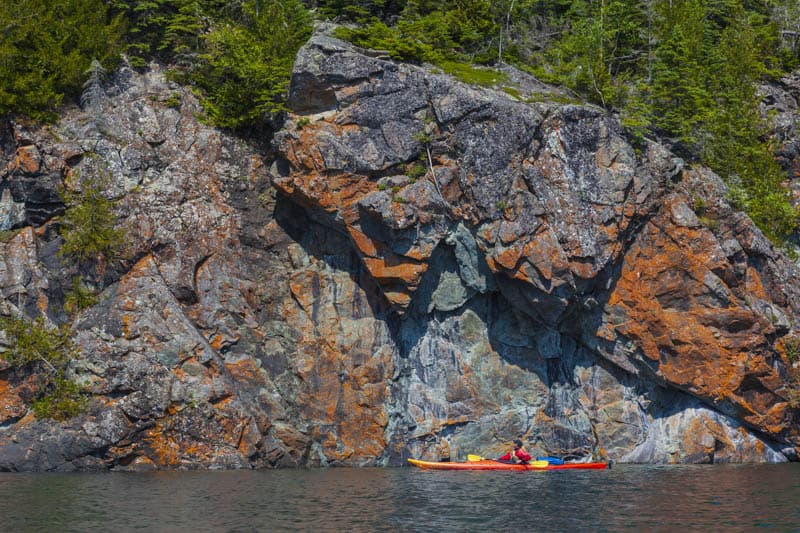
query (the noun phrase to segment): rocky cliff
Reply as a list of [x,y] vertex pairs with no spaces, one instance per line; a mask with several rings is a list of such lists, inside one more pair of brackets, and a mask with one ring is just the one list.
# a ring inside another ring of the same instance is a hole
[[[79,353],[70,370],[92,397],[86,413],[64,422],[37,419],[27,406],[37,389],[35,376],[0,366],[0,470],[220,468],[314,465],[394,465],[409,457],[434,458],[496,453],[520,435],[532,452],[630,462],[747,462],[796,460],[800,437],[791,350],[800,309],[798,269],[770,244],[746,216],[727,205],[725,185],[707,168],[689,166],[654,141],[632,147],[614,118],[591,106],[548,103],[555,90],[515,72],[513,92],[473,88],[430,69],[394,64],[319,33],[299,52],[292,81],[288,118],[270,148],[246,143],[197,121],[201,110],[190,91],[169,82],[155,66],[143,76],[123,67],[109,84],[100,110],[66,109],[59,124],[44,128],[9,122],[0,133],[2,192],[0,227],[17,230],[0,247],[0,284],[4,314],[43,315],[52,326],[71,321]],[[70,319],[63,310],[64,296],[77,270],[59,255],[60,186],[100,163],[108,170],[125,249],[101,274],[99,303]]]

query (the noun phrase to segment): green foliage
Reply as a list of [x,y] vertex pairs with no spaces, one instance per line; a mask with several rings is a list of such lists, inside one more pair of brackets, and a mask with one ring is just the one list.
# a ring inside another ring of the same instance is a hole
[[[192,84],[205,108],[207,119],[215,125],[248,133],[269,123],[272,115],[284,111],[290,72],[296,51],[311,34],[311,16],[305,5],[313,6],[317,15],[356,24],[338,29],[336,35],[364,47],[385,51],[394,60],[431,63],[466,83],[499,87],[518,99],[520,95],[492,65],[510,62],[548,81],[569,87],[582,97],[619,113],[622,125],[636,147],[650,136],[668,137],[682,157],[709,165],[729,184],[733,203],[745,210],[771,239],[779,244],[797,229],[798,213],[791,205],[782,170],[775,164],[764,121],[758,111],[757,84],[800,64],[800,9],[794,0],[772,0],[760,3],[742,0],[427,0],[323,0],[309,1],[219,0],[67,0],[56,4],[42,0],[24,0],[0,4],[0,115],[22,113],[37,119],[52,119],[60,101],[83,94],[82,103],[100,123],[103,69],[111,69],[123,49],[134,66],[143,67],[152,59],[173,65],[172,78]],[[85,254],[75,247],[70,251],[86,259],[105,252],[91,246]],[[175,94],[163,103],[176,109],[182,102]]]
[[489,68],[477,68],[467,63],[451,61],[441,61],[436,64],[446,73],[454,76],[465,83],[487,87],[491,87],[503,83],[508,79],[505,73]]
[[783,341],[783,345],[786,356],[790,364],[800,362],[800,338],[791,334],[790,336],[784,337]]
[[181,107],[181,98],[179,93],[174,92],[164,101],[164,105],[170,108],[177,109]]
[[421,177],[427,173],[427,167],[420,163],[414,163],[406,170],[406,174],[410,179],[415,180]]
[[338,0],[321,0],[317,2],[318,11],[322,16],[333,19],[342,20],[347,20],[353,22],[368,22],[370,19],[377,18],[385,21],[400,14],[407,3],[405,0],[360,0],[356,1]]
[[310,119],[307,117],[300,117],[296,122],[296,127],[301,130],[306,126],[310,124]]
[[78,385],[65,377],[67,367],[75,355],[75,348],[70,338],[71,334],[69,327],[65,325],[60,328],[48,328],[43,317],[38,317],[33,321],[22,318],[10,317],[1,317],[0,328],[3,330],[8,348],[1,356],[13,367],[21,371],[35,372],[39,378],[40,392],[31,405],[37,417],[63,420],[80,414],[85,408],[87,401]]
[[676,0],[658,4],[656,29],[660,40],[654,55],[649,110],[642,106],[643,112],[635,112],[634,116],[650,116],[653,128],[676,139],[687,154],[700,160],[717,172],[730,186],[735,204],[746,212],[771,240],[782,243],[797,227],[798,213],[790,204],[790,196],[783,183],[786,177],[774,159],[773,148],[767,141],[766,126],[758,110],[757,84],[775,61],[768,48],[770,27],[757,12],[747,12],[742,4],[735,1],[713,5],[699,0]]
[[503,200],[498,200],[496,203],[496,208],[500,211],[505,211],[508,207],[507,203]]
[[205,47],[201,62],[190,75],[191,80],[205,92],[204,106],[212,122],[220,127],[243,129],[259,125],[270,115],[286,109],[284,103],[295,53],[311,34],[310,15],[299,0],[288,0],[264,3],[259,0],[246,0],[241,5],[240,19],[223,21],[209,33],[203,36]]
[[109,180],[108,175],[99,169],[95,173],[75,177],[78,187],[74,190],[66,189],[62,191],[62,199],[67,206],[61,221],[61,232],[64,242],[59,252],[62,257],[77,263],[84,263],[90,261],[106,261],[115,257],[121,248],[125,231],[115,228],[116,216],[113,211],[114,201],[106,197]]
[[620,106],[624,103],[628,88],[626,84],[646,60],[642,16],[642,12],[629,0],[609,0],[595,3],[576,2],[570,9],[569,30],[564,32],[560,40],[544,51],[534,71],[543,78],[563,84],[585,95],[593,101],[605,106]]
[[424,145],[428,145],[432,142],[433,138],[429,133],[427,133],[423,130],[417,132],[412,135],[412,139],[416,142]]
[[703,216],[706,212],[707,206],[705,199],[699,196],[693,196],[692,200],[693,208],[694,212],[699,216]]
[[19,233],[19,229],[14,229],[10,230],[0,230],[0,242],[5,243],[9,242],[12,239]]
[[650,98],[650,87],[645,83],[641,81],[630,87],[626,96],[625,105],[621,110],[620,115],[620,122],[626,132],[637,150],[641,148],[645,138],[650,131],[653,120],[652,114],[652,110],[649,104]]
[[356,28],[340,28],[336,35],[363,47],[387,51],[393,59],[414,62],[429,62],[441,66],[445,63],[488,63],[496,57],[496,43],[500,36],[502,14],[489,0],[448,0],[441,2],[409,0],[399,15],[396,25],[388,26],[385,21],[375,19]]
[[194,61],[201,46],[201,35],[208,31],[211,23],[220,16],[225,8],[225,3],[218,0],[109,0],[112,11],[121,15],[127,22],[127,30],[124,36],[124,48],[131,65],[138,68],[145,67],[151,59],[167,63],[178,63],[188,67]]
[[737,188],[742,207],[769,238],[776,242],[782,242],[797,227],[798,213],[791,205],[789,193],[783,184],[786,177],[774,157],[772,146],[766,141],[767,135],[766,126],[758,110],[759,98],[755,88],[765,69],[765,53],[759,49],[760,39],[757,31],[748,21],[743,11],[739,9],[734,14],[730,25],[721,31],[715,50],[716,62],[711,67],[706,80],[714,97],[708,108],[702,111],[706,119],[698,124],[699,138],[697,142],[701,159],[722,176],[732,187]]
[[95,292],[84,284],[80,276],[74,276],[72,282],[72,286],[65,296],[64,309],[68,314],[73,315],[94,305],[98,299]]
[[775,26],[778,38],[775,44],[776,54],[785,70],[791,70],[797,67],[800,56],[800,4],[795,0],[776,0],[766,5],[772,6],[771,20]]
[[424,0],[418,1],[409,1],[397,26],[403,35],[427,45],[442,53],[443,57],[449,59],[467,59],[479,63],[485,63],[494,58],[495,53],[491,45],[490,35],[496,35],[500,28],[492,13],[490,0],[469,0],[434,2]]
[[85,72],[94,58],[111,67],[118,58],[122,28],[122,18],[109,16],[104,0],[74,0],[62,2],[51,2],[44,0],[20,0],[16,2],[0,2],[0,107],[0,115],[18,113],[40,120],[54,120],[55,110],[64,98],[76,98],[80,94]]
[[42,395],[33,401],[31,406],[38,419],[46,418],[63,421],[83,413],[86,409],[88,402],[87,396],[82,392],[82,388],[75,382],[59,376],[49,386],[48,390]]
[[521,94],[520,94],[519,90],[513,87],[503,86],[501,89],[506,93],[508,94],[517,100],[521,100],[523,99]]
[[[297,50],[311,34],[311,17],[300,0],[284,0],[280,1],[246,0],[230,3],[219,0],[113,0],[112,7],[129,21],[129,29],[125,36],[128,56],[133,66],[143,67],[152,59],[173,64],[179,69],[171,73],[174,79],[194,84],[200,91],[203,104],[210,121],[220,127],[243,130],[262,125],[272,114],[283,111],[291,67]],[[180,100],[170,99],[164,103],[171,107],[179,107]]]
[[719,228],[719,220],[715,218],[708,216],[701,216],[697,218],[703,225],[713,232]]
[[57,372],[71,359],[72,348],[68,329],[48,329],[43,318],[39,317],[32,321],[21,318],[9,317],[1,317],[0,322],[0,327],[5,333],[10,349],[2,354],[3,358],[14,367],[23,367],[31,365],[44,366],[48,371]]
[[787,403],[791,408],[796,409],[800,408],[800,383],[796,382],[786,388]]
[[377,21],[365,26],[353,28],[341,27],[334,32],[335,36],[344,40],[350,41],[359,46],[375,50],[386,51],[392,59],[417,63],[426,62],[436,62],[441,60],[441,54],[429,45],[403,35],[397,28],[391,28],[382,22]]
[[788,371],[789,381],[785,388],[785,396],[790,407],[796,409],[800,408],[800,369],[797,365],[800,360],[800,337],[792,334],[786,336],[779,341],[788,362],[787,371]]

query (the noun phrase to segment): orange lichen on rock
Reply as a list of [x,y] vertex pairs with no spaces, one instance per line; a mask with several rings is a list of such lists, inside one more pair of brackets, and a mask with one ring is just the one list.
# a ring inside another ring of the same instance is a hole
[[760,299],[768,300],[769,296],[766,291],[760,276],[757,270],[751,266],[748,266],[745,279],[746,279],[746,283],[745,288],[748,293]]
[[[718,251],[715,239],[705,227],[678,226],[666,217],[657,217],[643,230],[639,240],[627,254],[619,280],[609,299],[610,317],[601,329],[609,338],[617,335],[633,340],[646,358],[655,363],[658,374],[668,382],[711,402],[727,401],[732,403],[749,423],[766,430],[788,422],[767,414],[778,399],[773,389],[781,380],[761,354],[770,347],[765,344],[764,335],[775,329],[766,319],[744,305],[714,272],[727,272],[732,268]],[[672,207],[668,201],[663,213]]]
[[18,147],[14,160],[10,166],[10,170],[19,170],[27,174],[34,174],[39,172],[40,168],[40,157],[39,152],[35,146],[31,145]]
[[365,256],[370,257],[377,257],[385,246],[384,244],[372,239],[356,228],[350,225],[347,225],[346,229],[358,251]]
[[146,430],[142,443],[149,453],[145,454],[156,464],[162,468],[177,467],[180,463],[181,451],[178,443],[167,433],[161,423],[157,423],[155,427],[150,429]]
[[367,257],[362,260],[374,279],[380,283],[401,283],[413,288],[417,285],[428,266],[426,263],[421,263],[399,260],[396,256],[389,260],[382,258],[373,258]]
[[11,387],[7,381],[0,379],[0,425],[12,418],[17,418],[23,415],[27,410],[27,408],[15,389]]
[[342,461],[356,452],[363,456],[379,457],[386,444],[384,432],[388,417],[385,404],[388,394],[388,386],[385,380],[389,364],[381,358],[376,358],[359,367],[348,369],[348,362],[343,360],[340,354],[326,346],[320,346],[314,352],[313,364],[308,366],[303,374],[311,388],[298,398],[301,405],[305,405],[304,414],[312,419],[316,427],[327,427],[327,438],[322,442],[324,454],[328,461],[335,460]]
[[237,382],[248,382],[260,384],[264,381],[264,379],[260,372],[259,367],[255,364],[255,360],[251,358],[247,358],[232,362],[225,362],[225,368]]
[[342,216],[347,221],[351,221],[356,215],[349,207],[354,204],[365,195],[377,189],[377,184],[361,176],[344,173],[340,174],[311,172],[307,174],[297,174],[284,178],[278,178],[272,181],[277,189],[305,206],[321,209],[332,214],[341,210],[343,214],[350,212],[350,216]]
[[513,245],[501,250],[495,255],[487,257],[487,263],[493,272],[498,272],[503,270],[507,271],[511,271],[515,270],[519,262],[523,256],[523,243],[516,243]]

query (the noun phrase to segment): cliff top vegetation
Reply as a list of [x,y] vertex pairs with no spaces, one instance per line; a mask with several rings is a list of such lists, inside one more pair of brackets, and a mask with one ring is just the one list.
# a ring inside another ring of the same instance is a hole
[[800,66],[800,8],[790,0],[751,2],[747,0],[443,0],[361,0],[346,2],[339,0],[237,0],[70,0],[53,5],[43,0],[0,4],[0,115],[19,114],[39,120],[55,120],[58,107],[65,99],[77,101],[94,60],[110,71],[123,56],[134,68],[144,68],[152,60],[171,65],[174,77],[199,89],[210,122],[245,134],[270,129],[276,115],[283,111],[295,51],[309,38],[314,19],[329,19],[343,24],[336,34],[361,46],[384,50],[395,60],[434,64],[466,81],[491,84],[492,78],[472,66],[494,67],[509,63],[546,81],[568,87],[586,99],[618,114],[634,140],[652,136],[667,140],[682,157],[709,165],[729,183],[732,201],[748,213],[773,242],[784,242],[797,228],[798,212],[791,204],[784,171],[775,161],[764,117],[759,111],[758,85]]

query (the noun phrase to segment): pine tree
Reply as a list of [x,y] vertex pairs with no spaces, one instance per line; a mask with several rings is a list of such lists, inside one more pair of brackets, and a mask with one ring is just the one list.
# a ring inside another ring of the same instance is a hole
[[249,0],[242,3],[241,18],[236,24],[231,19],[204,36],[207,51],[201,56],[202,62],[192,75],[193,81],[205,90],[205,107],[212,121],[219,126],[236,129],[243,129],[263,124],[270,115],[283,110],[292,66],[296,52],[309,36],[311,31],[311,17],[300,0],[285,0],[281,2],[268,2],[261,6],[258,1]]
[[56,107],[66,98],[76,98],[80,95],[85,72],[94,57],[111,66],[117,61],[120,48],[122,21],[117,17],[109,17],[104,0],[76,0],[54,3],[43,0],[20,0],[16,2],[0,2],[0,76],[0,115],[17,112],[40,120],[54,120]]
[[716,53],[712,37],[704,21],[707,15],[703,0],[675,0],[671,2],[661,2],[658,11],[657,36],[659,40],[652,69],[652,94],[654,125],[661,133],[675,137],[692,151],[699,140],[699,129],[708,119],[713,103],[708,76],[710,72],[707,66],[709,62],[716,62],[709,58]]
[[107,197],[110,179],[103,169],[98,168],[82,176],[78,175],[72,177],[78,186],[73,190],[67,189],[63,191],[62,198],[67,207],[61,221],[61,234],[64,240],[59,254],[69,261],[80,264],[94,261],[102,263],[114,258],[122,247],[124,232],[116,227],[116,216],[113,210],[114,201]]

